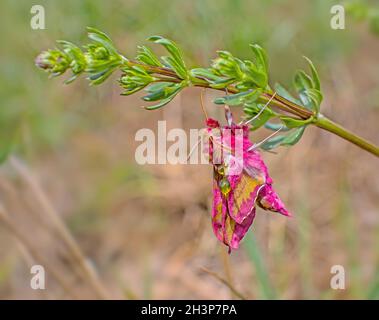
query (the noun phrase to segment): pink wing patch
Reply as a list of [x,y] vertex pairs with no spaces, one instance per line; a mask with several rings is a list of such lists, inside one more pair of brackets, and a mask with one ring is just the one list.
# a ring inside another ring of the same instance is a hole
[[254,206],[251,210],[249,215],[244,220],[241,224],[236,223],[228,214],[225,222],[225,228],[224,243],[229,246],[229,249],[238,249],[239,244],[249,229],[252,224],[255,217],[255,209]]
[[289,211],[285,208],[284,204],[278,196],[274,190],[271,184],[266,184],[262,189],[259,194],[258,200],[257,202],[259,206],[266,210],[277,212],[283,215],[291,217],[292,216]]
[[224,233],[225,221],[227,213],[227,207],[225,199],[224,199],[216,179],[214,179],[213,188],[213,196],[212,219],[212,225],[214,233],[219,241],[224,242],[225,244],[224,237]]

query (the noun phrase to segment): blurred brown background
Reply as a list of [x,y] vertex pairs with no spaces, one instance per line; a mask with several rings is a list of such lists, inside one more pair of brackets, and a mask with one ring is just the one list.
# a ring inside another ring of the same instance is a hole
[[[86,43],[85,26],[92,26],[105,31],[112,37],[118,49],[127,56],[134,55],[136,47],[150,35],[159,34],[173,39],[183,48],[189,65],[207,65],[218,49],[231,50],[236,56],[249,57],[248,43],[257,42],[267,49],[270,59],[270,79],[290,86],[295,69],[305,66],[301,55],[309,56],[320,70],[324,97],[322,112],[351,130],[378,144],[379,99],[379,40],[365,20],[357,21],[347,16],[345,30],[331,30],[330,25],[330,9],[335,1],[167,1],[38,1],[46,10],[46,30],[31,30],[30,23],[32,1],[5,1],[1,4],[3,15],[0,24],[5,33],[2,39],[1,61],[0,152],[12,148],[10,156],[0,167],[0,299],[110,298],[129,299],[218,299],[239,298],[219,278],[224,279],[246,298],[311,299],[379,299],[379,187],[378,159],[333,135],[316,128],[308,128],[301,142],[290,149],[280,148],[276,154],[263,153],[278,192],[294,216],[290,219],[258,209],[257,217],[241,248],[227,257],[225,247],[218,243],[212,232],[210,218],[212,174],[210,165],[137,165],[134,159],[136,131],[141,128],[157,129],[157,120],[167,120],[168,128],[200,128],[204,125],[199,103],[199,89],[188,89],[161,111],[144,111],[138,96],[120,97],[116,77],[99,87],[89,87],[85,78],[65,87],[62,78],[50,79],[32,64],[39,51],[55,46],[55,39],[66,39],[79,44]],[[46,290],[31,290],[30,266],[42,264],[46,271]],[[332,265],[343,265],[346,273],[346,290],[330,289]],[[211,101],[217,93],[207,91],[205,97],[207,110],[214,118],[222,116]],[[269,133],[261,130],[252,134],[253,141],[264,138]],[[242,112],[235,108],[236,117]]]

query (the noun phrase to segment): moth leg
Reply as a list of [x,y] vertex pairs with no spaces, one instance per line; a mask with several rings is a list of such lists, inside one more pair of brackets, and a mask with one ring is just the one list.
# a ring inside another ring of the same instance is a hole
[[284,127],[283,124],[279,129],[274,132],[267,137],[265,138],[259,142],[258,143],[254,143],[248,150],[249,151],[257,149],[257,148],[269,139],[271,138],[281,131]]
[[[277,94],[275,91],[274,93],[269,100],[264,106],[255,116],[244,123],[244,125],[246,125],[255,120],[261,115],[266,108],[271,102],[276,95]],[[240,125],[244,122],[242,121],[238,124]]]

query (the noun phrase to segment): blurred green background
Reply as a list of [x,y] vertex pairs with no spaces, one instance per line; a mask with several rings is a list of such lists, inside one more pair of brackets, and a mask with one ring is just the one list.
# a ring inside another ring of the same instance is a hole
[[[249,43],[258,43],[268,50],[271,80],[290,87],[295,69],[304,67],[303,55],[310,57],[320,71],[325,98],[322,111],[338,122],[378,144],[379,96],[379,39],[375,34],[375,2],[357,1],[346,16],[346,30],[332,30],[330,25],[332,1],[238,0],[232,1],[186,0],[38,1],[45,9],[47,30],[32,30],[30,25],[32,1],[3,0],[0,5],[3,14],[0,23],[3,34],[0,55],[0,158],[9,152],[26,162],[86,256],[92,261],[106,290],[114,298],[234,298],[227,287],[199,268],[205,267],[223,276],[249,298],[379,298],[379,178],[376,159],[353,146],[318,129],[308,129],[301,144],[291,149],[282,148],[277,155],[265,154],[278,190],[296,217],[290,220],[260,211],[243,249],[233,254],[227,262],[212,233],[209,221],[211,175],[209,167],[177,166],[137,166],[134,160],[134,133],[141,127],[156,129],[156,120],[166,119],[172,127],[197,128],[202,126],[199,104],[199,91],[190,89],[163,110],[148,112],[138,108],[142,103],[135,97],[121,97],[115,80],[94,88],[89,87],[85,78],[64,86],[62,77],[50,79],[34,66],[34,58],[42,50],[54,47],[56,39],[66,39],[79,45],[87,43],[85,27],[93,26],[107,33],[123,55],[134,56],[137,47],[149,36],[158,34],[175,40],[183,50],[189,66],[208,65],[218,49],[225,49],[240,57],[249,57]],[[51,258],[52,264],[70,279],[73,267],[63,259],[65,250],[46,224],[36,221],[29,211],[37,210],[34,197],[6,159],[0,171],[0,199],[11,213],[14,224],[30,237],[42,255]],[[12,235],[0,229],[0,298],[42,298],[27,286],[30,273],[22,260]],[[346,271],[346,290],[330,289],[331,265],[342,264]],[[53,281],[44,298],[71,297]],[[84,281],[72,287],[80,298],[93,298]],[[208,92],[207,108],[213,111],[210,96]],[[365,4],[374,9],[367,14]]]

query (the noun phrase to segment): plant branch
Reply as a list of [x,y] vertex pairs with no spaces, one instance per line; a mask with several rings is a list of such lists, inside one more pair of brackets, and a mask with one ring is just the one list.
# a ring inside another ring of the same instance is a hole
[[268,120],[275,118],[279,118],[287,134],[274,137],[260,147],[265,150],[271,150],[279,146],[292,146],[298,142],[307,126],[312,124],[333,133],[371,153],[378,156],[378,147],[349,131],[320,114],[320,107],[323,97],[321,90],[320,79],[316,69],[311,60],[305,57],[311,72],[308,74],[301,69],[296,73],[294,79],[294,87],[297,94],[297,99],[283,87],[277,84],[274,91],[269,84],[268,59],[265,50],[256,44],[250,45],[253,56],[253,60],[240,60],[227,51],[217,51],[218,55],[207,68],[199,68],[187,69],[181,50],[173,41],[159,36],[152,36],[148,40],[164,46],[170,55],[158,58],[151,49],[145,46],[139,46],[137,55],[135,59],[129,59],[120,54],[114,46],[110,38],[104,33],[93,28],[88,28],[88,36],[93,42],[87,46],[85,51],[70,42],[64,41],[58,42],[63,46],[63,50],[50,50],[42,52],[36,59],[36,65],[55,76],[61,75],[71,68],[73,76],[65,82],[69,83],[83,73],[87,73],[92,84],[97,85],[102,83],[117,69],[121,69],[123,73],[119,82],[125,90],[121,95],[129,95],[147,88],[148,93],[143,100],[156,103],[145,108],[149,110],[153,110],[163,107],[168,103],[183,89],[190,86],[214,89],[225,92],[226,96],[215,100],[216,104],[232,106],[244,106],[244,112],[251,121],[252,129],[256,130],[262,126],[275,131],[275,125]]
[[367,151],[376,156],[379,157],[379,148],[373,144],[353,133],[331,120],[324,116],[320,114],[318,118],[314,123],[316,126],[334,134],[354,144],[362,149]]
[[[379,148],[373,144],[346,129],[324,116],[320,114],[313,123],[314,125],[338,136],[375,155],[379,157]],[[278,108],[283,111],[287,112],[302,119],[308,119],[314,116],[313,112],[303,107],[292,102],[278,94],[277,93],[271,102],[273,106]],[[212,88],[210,84],[203,82],[198,78],[199,82],[193,82],[194,86],[222,91],[226,91],[232,94],[240,93],[239,90],[232,86],[230,86],[225,89]],[[170,78],[161,78],[157,81],[171,81],[177,83],[181,81],[175,73],[170,73]],[[168,75],[169,73],[166,68],[154,67],[153,70],[155,74],[164,75]],[[264,101],[270,101],[271,95],[267,93],[262,93],[261,98]],[[134,65],[138,65],[148,70],[152,71],[152,68],[143,64],[137,62],[133,62]]]

